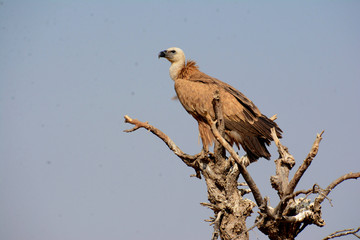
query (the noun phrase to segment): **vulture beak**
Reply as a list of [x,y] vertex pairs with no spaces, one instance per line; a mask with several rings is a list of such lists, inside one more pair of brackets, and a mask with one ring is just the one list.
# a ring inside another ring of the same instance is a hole
[[158,58],[165,57],[166,57],[167,50],[163,50],[165,51],[161,51],[158,55]]

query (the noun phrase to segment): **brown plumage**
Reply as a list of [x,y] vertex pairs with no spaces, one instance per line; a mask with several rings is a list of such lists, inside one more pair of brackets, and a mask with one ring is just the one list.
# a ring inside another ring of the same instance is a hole
[[198,67],[194,61],[188,61],[185,64],[185,56],[182,50],[178,48],[170,48],[159,53],[159,57],[163,57],[167,59],[172,63],[170,69],[170,76],[175,82],[175,90],[179,100],[188,113],[192,115],[198,122],[200,136],[205,150],[213,143],[214,137],[207,122],[206,117],[207,112],[214,120],[215,116],[213,108],[212,101],[215,90],[219,91],[221,103],[222,103],[225,126],[226,139],[233,145],[235,143],[239,148],[239,143],[247,154],[250,162],[256,161],[259,157],[263,157],[267,159],[271,156],[266,147],[273,140],[270,133],[272,128],[275,127],[278,137],[281,137],[281,130],[275,122],[263,115],[255,105],[243,94],[231,86],[200,71]]

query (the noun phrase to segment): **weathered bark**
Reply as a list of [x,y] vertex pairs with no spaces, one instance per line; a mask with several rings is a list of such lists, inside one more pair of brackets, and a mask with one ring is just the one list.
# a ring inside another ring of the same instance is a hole
[[[206,182],[208,191],[208,199],[210,203],[202,203],[203,206],[207,206],[214,211],[214,217],[209,220],[214,227],[214,231],[212,239],[217,239],[219,235],[222,240],[238,239],[249,239],[246,226],[246,218],[252,213],[252,209],[255,205],[252,201],[242,198],[241,193],[239,190],[237,181],[239,177],[240,171],[238,165],[233,158],[227,158],[225,149],[222,143],[217,141],[214,147],[213,161],[210,160],[202,172]],[[212,126],[216,129],[218,134],[223,138],[224,134],[224,124],[222,112],[222,108],[218,93],[216,92],[214,97],[213,104],[216,118],[216,122],[212,121]]]

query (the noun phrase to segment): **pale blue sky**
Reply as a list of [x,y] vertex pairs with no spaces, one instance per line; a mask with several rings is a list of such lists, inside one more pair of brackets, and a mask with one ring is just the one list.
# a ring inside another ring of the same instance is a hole
[[[282,142],[296,158],[298,167],[307,154],[317,134],[325,129],[318,156],[304,176],[298,189],[309,188],[316,183],[325,188],[332,180],[350,171],[359,171],[360,73],[360,1],[243,1],[207,2],[137,1],[32,1],[0,0],[0,238],[8,240],[185,239],[210,239],[212,230],[204,220],[213,215],[211,211],[198,204],[208,200],[204,181],[188,177],[194,172],[176,158],[159,139],[142,129],[127,135],[123,130],[132,127],[122,122],[125,114],[143,121],[148,121],[166,133],[186,152],[192,154],[199,152],[197,125],[177,101],[170,100],[174,96],[173,83],[168,74],[169,62],[156,58],[159,51],[174,46],[182,48],[187,57],[197,61],[202,71],[234,86],[252,100],[265,115],[279,114],[277,122],[284,132]],[[323,217],[327,225],[322,228],[310,225],[297,239],[319,239],[336,230],[359,226],[359,183],[353,180],[344,183],[330,194],[334,208],[327,201],[323,205]],[[275,170],[273,161],[260,160],[248,168],[264,196],[269,196],[272,207],[279,201],[276,195],[268,180]],[[258,231],[251,231],[251,239],[268,239]],[[272,144],[273,160],[278,155]],[[255,215],[249,219],[248,227],[252,226]]]

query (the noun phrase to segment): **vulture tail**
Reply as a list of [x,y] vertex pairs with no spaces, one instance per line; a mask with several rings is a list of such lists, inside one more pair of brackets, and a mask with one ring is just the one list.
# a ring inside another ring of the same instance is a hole
[[[273,139],[271,135],[271,129],[274,128],[275,128],[278,139],[282,137],[282,131],[276,123],[272,120],[268,118],[264,115],[262,115],[256,123],[256,128],[262,136],[271,141],[273,141]],[[267,141],[267,145],[269,145],[269,143],[271,142]]]
[[263,157],[269,160],[271,156],[266,147],[268,140],[255,136],[249,136],[245,138],[241,144],[243,148],[247,154],[249,161],[252,162],[256,161],[258,158]]
[[271,156],[266,146],[269,146],[271,141],[273,141],[271,134],[271,129],[275,128],[278,138],[281,138],[282,131],[275,122],[268,118],[264,115],[261,115],[253,124],[249,124],[246,126],[236,123],[238,122],[226,121],[225,123],[228,128],[233,130],[228,131],[228,135],[231,140],[230,143],[240,143],[245,152],[246,152],[250,162],[255,162],[258,158],[263,157],[269,160]]

